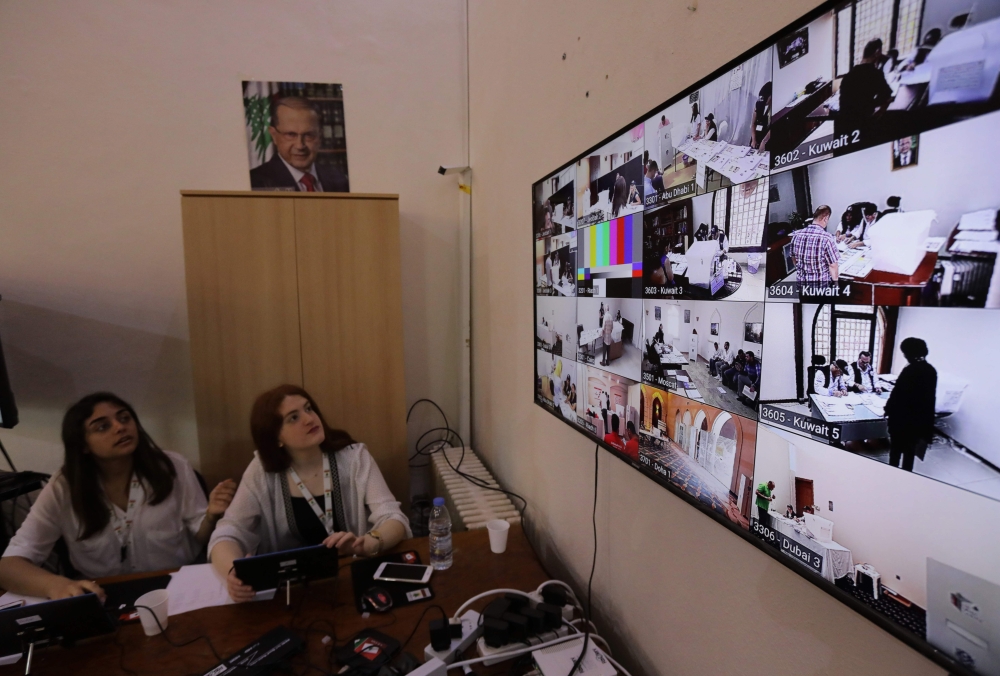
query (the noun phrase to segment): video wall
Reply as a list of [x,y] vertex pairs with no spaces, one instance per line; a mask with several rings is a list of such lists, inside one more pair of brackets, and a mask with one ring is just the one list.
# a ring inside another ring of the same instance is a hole
[[955,673],[1000,675],[1000,366],[995,345],[1000,338],[1000,163],[1000,0],[861,0],[826,4],[532,185],[535,307],[535,403]]

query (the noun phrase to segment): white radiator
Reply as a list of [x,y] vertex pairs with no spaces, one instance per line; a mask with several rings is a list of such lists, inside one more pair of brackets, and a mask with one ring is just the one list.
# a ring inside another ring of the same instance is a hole
[[[501,518],[515,524],[520,522],[520,515],[507,495],[474,484],[456,473],[450,466],[457,467],[460,471],[481,480],[488,486],[499,488],[498,484],[471,449],[466,448],[463,459],[461,448],[448,448],[432,454],[433,468],[434,495],[444,497],[453,523],[453,530],[461,530],[485,528],[488,521]],[[444,458],[445,453],[452,466]]]

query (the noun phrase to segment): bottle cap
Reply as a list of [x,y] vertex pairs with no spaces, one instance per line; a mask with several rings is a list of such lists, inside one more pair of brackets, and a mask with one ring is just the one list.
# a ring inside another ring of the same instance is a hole
[[445,499],[442,497],[435,497],[433,501],[433,505],[436,506],[444,506],[445,504]]

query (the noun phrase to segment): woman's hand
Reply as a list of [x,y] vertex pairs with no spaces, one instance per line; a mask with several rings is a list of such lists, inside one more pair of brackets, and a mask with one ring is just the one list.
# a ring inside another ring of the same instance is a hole
[[71,580],[67,578],[61,578],[53,584],[47,598],[54,600],[61,599],[83,595],[91,592],[96,594],[103,604],[106,598],[105,592],[96,582],[87,580]]
[[243,584],[241,580],[237,578],[234,570],[230,570],[226,580],[228,593],[231,599],[236,603],[248,602],[253,600],[256,592],[248,585]]
[[226,510],[232,501],[238,485],[231,479],[227,479],[216,486],[211,492],[208,500],[207,515],[217,519],[224,515]]
[[352,545],[352,549],[355,556],[362,557],[369,557],[375,555],[379,547],[379,543],[375,538],[367,535],[356,538]]
[[329,548],[336,548],[340,554],[350,554],[354,552],[354,543],[360,539],[351,532],[335,532],[327,537],[322,543]]

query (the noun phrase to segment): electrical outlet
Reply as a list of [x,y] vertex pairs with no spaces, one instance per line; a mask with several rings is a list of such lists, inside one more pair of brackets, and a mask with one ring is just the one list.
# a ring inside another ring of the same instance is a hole
[[477,649],[480,656],[488,659],[484,660],[483,665],[488,666],[513,658],[505,654],[512,651],[530,646],[537,645],[569,634],[569,627],[563,625],[555,630],[546,632],[530,637],[526,643],[511,643],[495,648],[487,646],[483,638],[479,638],[477,642]]
[[449,664],[455,661],[456,656],[461,654],[470,647],[481,634],[482,630],[480,623],[480,613],[474,610],[468,610],[461,617],[463,635],[461,639],[452,639],[450,647],[444,651],[434,651],[429,643],[424,649],[425,660],[430,661],[436,659],[445,664]]

